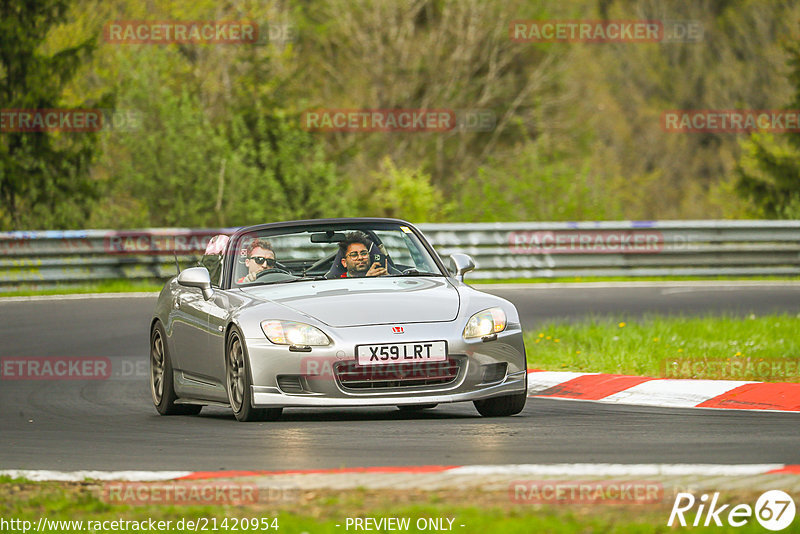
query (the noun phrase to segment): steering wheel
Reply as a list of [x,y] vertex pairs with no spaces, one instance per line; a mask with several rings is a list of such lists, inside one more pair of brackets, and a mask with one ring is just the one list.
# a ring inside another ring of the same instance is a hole
[[267,274],[281,273],[293,276],[290,272],[280,268],[275,267],[273,268],[267,269],[256,272],[256,279]]

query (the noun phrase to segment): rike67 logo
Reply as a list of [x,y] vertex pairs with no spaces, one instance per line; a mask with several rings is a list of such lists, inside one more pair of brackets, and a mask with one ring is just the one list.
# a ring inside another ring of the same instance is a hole
[[[667,524],[670,528],[676,522],[681,526],[721,526],[725,524],[735,527],[741,527],[748,523],[754,517],[762,527],[772,531],[779,531],[785,529],[793,522],[796,511],[795,504],[791,496],[781,490],[771,490],[762,494],[757,500],[754,507],[747,504],[739,504],[731,507],[731,504],[718,505],[719,493],[715,491],[710,499],[708,494],[703,494],[698,501],[692,493],[681,492],[677,494]],[[690,520],[693,513],[695,518],[692,523],[687,523],[687,515]]]

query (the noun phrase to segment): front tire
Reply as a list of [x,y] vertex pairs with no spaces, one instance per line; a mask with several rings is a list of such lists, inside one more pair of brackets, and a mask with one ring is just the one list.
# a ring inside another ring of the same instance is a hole
[[150,385],[151,393],[155,407],[160,415],[195,415],[200,413],[202,405],[176,404],[177,396],[174,390],[174,375],[163,326],[159,320],[151,331],[150,374]]
[[528,378],[526,373],[524,382],[525,388],[523,392],[514,394],[473,401],[475,407],[482,417],[501,417],[515,415],[519,413],[523,410],[526,403],[528,392]]
[[527,393],[521,393],[519,394],[509,395],[474,401],[475,407],[480,414],[485,417],[498,417],[515,415],[521,412],[524,408],[527,397]]
[[274,420],[278,419],[282,412],[282,408],[273,408],[261,409],[252,407],[252,380],[245,347],[242,336],[238,329],[234,328],[231,331],[226,344],[226,382],[229,402],[237,420],[243,422]]

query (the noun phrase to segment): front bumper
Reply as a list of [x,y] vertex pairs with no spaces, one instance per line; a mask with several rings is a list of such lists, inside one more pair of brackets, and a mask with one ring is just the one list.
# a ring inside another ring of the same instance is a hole
[[[457,372],[443,381],[429,380],[384,381],[371,385],[355,387],[343,382],[342,375],[338,370],[355,360],[355,348],[358,344],[399,342],[386,325],[355,327],[326,332],[335,342],[329,347],[314,347],[310,353],[291,352],[288,347],[275,345],[264,338],[247,338],[247,345],[253,384],[251,392],[253,407],[339,407],[432,404],[479,400],[491,397],[524,392],[526,387],[526,364],[521,328],[512,324],[493,341],[465,340],[459,336],[442,336],[442,332],[452,329],[452,323],[403,324],[405,331],[403,342],[447,340],[450,370],[457,364]],[[337,337],[343,330],[348,341]],[[410,378],[420,377],[412,372]]]
[[317,394],[307,395],[288,395],[282,392],[277,388],[254,386],[252,391],[254,407],[351,407],[382,406],[392,406],[426,404],[438,404],[486,399],[490,397],[519,393],[526,390],[525,371],[512,376],[508,376],[504,382],[479,388],[469,391],[446,393],[410,394],[405,392],[389,396],[378,395],[366,397],[362,396],[345,398],[325,396]]

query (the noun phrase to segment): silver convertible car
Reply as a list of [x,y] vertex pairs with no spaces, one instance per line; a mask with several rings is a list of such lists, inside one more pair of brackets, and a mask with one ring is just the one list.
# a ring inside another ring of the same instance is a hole
[[430,409],[441,403],[472,401],[482,416],[507,416],[519,413],[525,405],[527,390],[526,358],[518,310],[508,301],[473,289],[463,282],[464,274],[475,267],[470,256],[451,254],[447,267],[418,229],[403,220],[376,218],[350,218],[273,223],[243,228],[230,235],[214,236],[197,266],[184,270],[167,282],[160,294],[150,328],[150,384],[153,401],[160,415],[197,414],[204,405],[231,407],[238,421],[275,420],[286,407],[341,407],[396,406],[402,410]]

